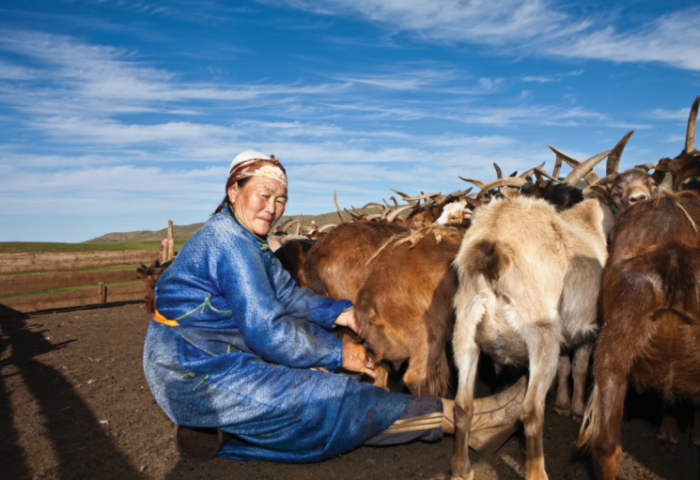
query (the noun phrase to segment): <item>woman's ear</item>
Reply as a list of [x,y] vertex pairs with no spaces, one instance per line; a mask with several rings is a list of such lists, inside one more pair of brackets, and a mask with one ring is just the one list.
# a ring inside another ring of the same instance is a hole
[[227,194],[231,204],[235,203],[235,200],[238,192],[237,185],[235,182],[228,190]]

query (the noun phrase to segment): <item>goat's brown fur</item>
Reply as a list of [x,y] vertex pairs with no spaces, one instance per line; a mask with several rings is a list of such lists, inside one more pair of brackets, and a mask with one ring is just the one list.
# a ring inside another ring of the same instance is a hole
[[587,408],[578,444],[592,451],[598,478],[611,480],[616,477],[620,453],[620,429],[628,380],[632,381],[639,389],[653,388],[661,392],[666,400],[671,401],[683,395],[700,400],[700,234],[696,228],[700,221],[700,197],[694,192],[678,194],[663,194],[656,202],[645,202],[629,210],[621,216],[613,234],[609,257],[603,277],[601,296],[604,324],[597,342],[593,370],[596,386]]

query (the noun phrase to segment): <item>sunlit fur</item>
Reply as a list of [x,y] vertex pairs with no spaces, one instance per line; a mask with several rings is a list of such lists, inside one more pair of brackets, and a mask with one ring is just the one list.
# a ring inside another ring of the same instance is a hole
[[[309,252],[304,267],[304,275],[309,286],[314,292],[337,298],[346,298],[356,303],[356,314],[359,324],[367,328],[366,345],[376,358],[379,376],[376,385],[385,387],[390,363],[396,368],[408,359],[408,367],[403,380],[414,395],[447,395],[450,375],[444,348],[452,333],[454,318],[452,299],[457,287],[452,263],[460,244],[463,230],[452,228],[442,228],[439,245],[433,232],[424,237],[413,248],[407,241],[394,250],[393,243],[409,234],[410,230],[399,226],[377,223],[358,222],[342,224],[320,239]],[[368,265],[367,262],[382,246],[386,246]]]
[[530,376],[528,390],[521,413],[527,440],[527,479],[546,479],[542,442],[545,396],[555,376],[562,345],[574,346],[594,340],[597,329],[597,297],[607,251],[607,237],[614,221],[612,211],[597,199],[586,200],[560,213],[544,200],[519,197],[512,200],[497,200],[473,213],[471,228],[467,231],[455,262],[459,278],[459,287],[455,297],[456,323],[453,342],[456,363],[459,369],[459,388],[456,400],[457,447],[452,465],[454,478],[467,477],[471,472],[467,448],[477,364],[480,348],[500,363],[530,366]]

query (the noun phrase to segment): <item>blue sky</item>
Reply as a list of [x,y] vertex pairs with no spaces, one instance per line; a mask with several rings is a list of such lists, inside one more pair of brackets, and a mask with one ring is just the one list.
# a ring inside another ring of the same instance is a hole
[[688,111],[700,87],[700,7],[696,2],[606,2],[411,0],[166,0],[47,0],[2,1],[0,7],[0,241],[82,241],[110,232],[165,228],[168,218],[181,225],[204,221],[222,198],[226,174],[232,157],[250,147],[275,156],[286,166],[291,183],[287,214],[317,214],[333,210],[332,194],[336,190],[342,207],[390,198],[390,187],[415,195],[422,191],[447,193],[467,187],[457,175],[492,180],[494,160],[507,172],[523,171],[545,161],[550,172],[554,158],[547,143],[583,159],[612,147],[630,128],[635,130],[621,161],[621,169],[677,155],[682,150]]

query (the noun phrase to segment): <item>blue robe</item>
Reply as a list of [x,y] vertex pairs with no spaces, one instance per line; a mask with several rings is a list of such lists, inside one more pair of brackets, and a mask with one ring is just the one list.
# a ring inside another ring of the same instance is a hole
[[332,325],[339,314],[352,305],[349,301],[318,296],[294,282],[262,239],[245,230],[228,207],[215,215],[184,245],[173,263],[158,280],[155,290],[157,312],[164,318],[175,321],[172,326],[152,321],[147,334],[144,350],[144,368],[147,381],[158,404],[175,423],[186,426],[218,428],[235,435],[236,439],[226,444],[218,456],[240,460],[259,459],[283,462],[306,462],[322,460],[350,450],[383,431],[399,418],[413,397],[384,390],[343,376],[310,369],[315,366],[335,371],[342,363],[342,343],[332,331]]

